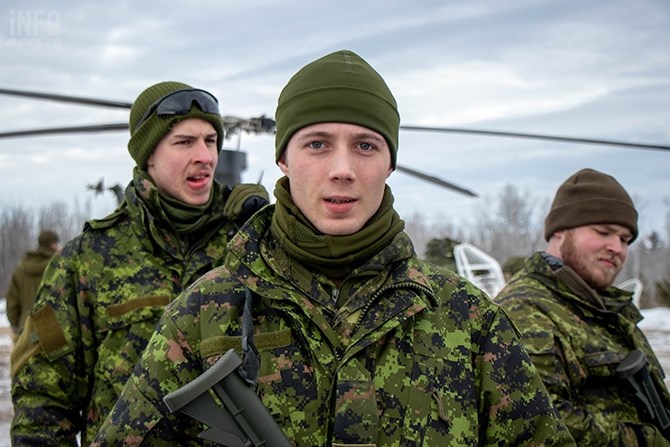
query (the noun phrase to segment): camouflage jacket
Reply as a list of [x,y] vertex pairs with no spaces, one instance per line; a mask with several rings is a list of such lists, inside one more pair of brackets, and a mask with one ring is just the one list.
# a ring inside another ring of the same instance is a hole
[[138,196],[136,183],[131,182],[126,191],[126,199],[116,212],[104,219],[87,222],[82,233],[64,246],[61,254],[55,257],[47,269],[35,305],[12,355],[12,396],[15,413],[11,434],[13,445],[75,446],[76,434],[81,433],[81,445],[88,445],[114,404],[147,343],[166,305],[200,276],[223,262],[225,246],[240,225],[222,214],[230,190],[216,185],[213,215],[219,216],[195,235],[189,249],[180,239],[165,215],[152,215]]
[[21,330],[30,311],[35,300],[35,296],[41,281],[43,273],[55,252],[52,248],[44,247],[39,247],[38,249],[28,252],[17,267],[12,276],[11,283],[6,295],[6,307],[7,317],[12,327],[16,333]]
[[643,351],[649,361],[649,367],[666,406],[670,405],[670,396],[663,382],[664,374],[646,338],[636,324],[643,318],[632,302],[632,294],[612,287],[599,295],[577,276],[572,269],[543,253],[536,253],[527,259],[522,270],[515,275],[495,299],[510,317],[522,334],[522,341],[578,445],[599,446],[638,446],[638,438],[646,438],[644,445],[669,445],[652,426],[644,423],[626,381],[616,377],[616,368],[629,351],[637,348]]
[[[339,290],[321,274],[313,274],[287,256],[269,230],[272,206],[258,213],[232,240],[224,266],[205,275],[169,306],[121,397],[96,438],[95,446],[212,445],[196,438],[203,428],[181,414],[169,414],[163,396],[194,380],[230,348],[240,350],[242,317],[246,294],[251,291],[255,342],[261,359],[257,393],[294,447],[359,446],[520,446],[574,445],[508,319],[483,293],[453,273],[440,270],[417,259],[407,234],[401,232],[390,245],[346,277]],[[337,294],[348,294],[342,307],[336,310]]]

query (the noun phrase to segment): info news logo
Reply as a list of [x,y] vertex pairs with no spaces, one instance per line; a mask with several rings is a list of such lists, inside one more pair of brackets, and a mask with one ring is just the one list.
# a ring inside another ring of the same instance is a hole
[[13,45],[23,45],[27,46],[31,45],[48,46],[59,45],[61,42],[61,23],[60,12],[56,10],[10,10],[9,15],[9,38],[6,43]]

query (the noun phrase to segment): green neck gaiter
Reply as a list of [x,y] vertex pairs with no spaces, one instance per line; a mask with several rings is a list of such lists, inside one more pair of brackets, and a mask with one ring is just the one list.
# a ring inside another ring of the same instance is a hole
[[282,177],[277,181],[274,193],[277,200],[270,230],[290,255],[306,266],[313,267],[329,277],[341,278],[389,244],[394,237],[404,229],[404,223],[393,207],[394,198],[389,187],[386,186],[383,199],[379,208],[362,229],[352,235],[335,236],[322,234],[312,225],[293,202],[290,195],[288,178]]
[[208,212],[212,201],[212,195],[210,191],[210,197],[206,203],[202,205],[190,205],[173,198],[159,194],[159,198],[161,206],[167,216],[175,227],[177,231],[180,235],[187,235],[196,232],[212,219]]
[[151,185],[147,190],[139,192],[153,215],[160,210],[177,232],[181,236],[189,235],[201,229],[217,217],[212,215],[210,208],[213,200],[213,193],[215,189],[213,185],[208,201],[202,205],[190,205],[173,198],[167,197],[160,193],[154,182],[145,171],[135,168],[142,179],[148,181]]

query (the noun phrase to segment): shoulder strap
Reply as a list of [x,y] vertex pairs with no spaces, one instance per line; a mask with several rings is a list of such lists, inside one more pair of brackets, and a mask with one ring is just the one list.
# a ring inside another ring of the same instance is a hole
[[246,288],[242,327],[242,345],[243,355],[242,364],[239,369],[239,374],[249,385],[254,386],[256,383],[260,366],[260,359],[258,351],[254,343],[253,333],[254,331],[252,317],[252,294],[250,290]]

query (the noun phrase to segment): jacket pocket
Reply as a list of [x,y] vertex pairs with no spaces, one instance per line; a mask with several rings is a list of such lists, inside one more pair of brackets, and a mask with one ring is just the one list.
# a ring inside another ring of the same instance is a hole
[[109,381],[109,384],[119,391],[125,381],[130,374],[153,334],[156,325],[163,313],[166,305],[171,301],[171,297],[151,295],[132,299],[123,303],[111,305],[106,308],[104,317],[98,323],[98,336],[99,340],[98,357],[95,367],[96,381],[96,386],[107,386],[99,380]]

